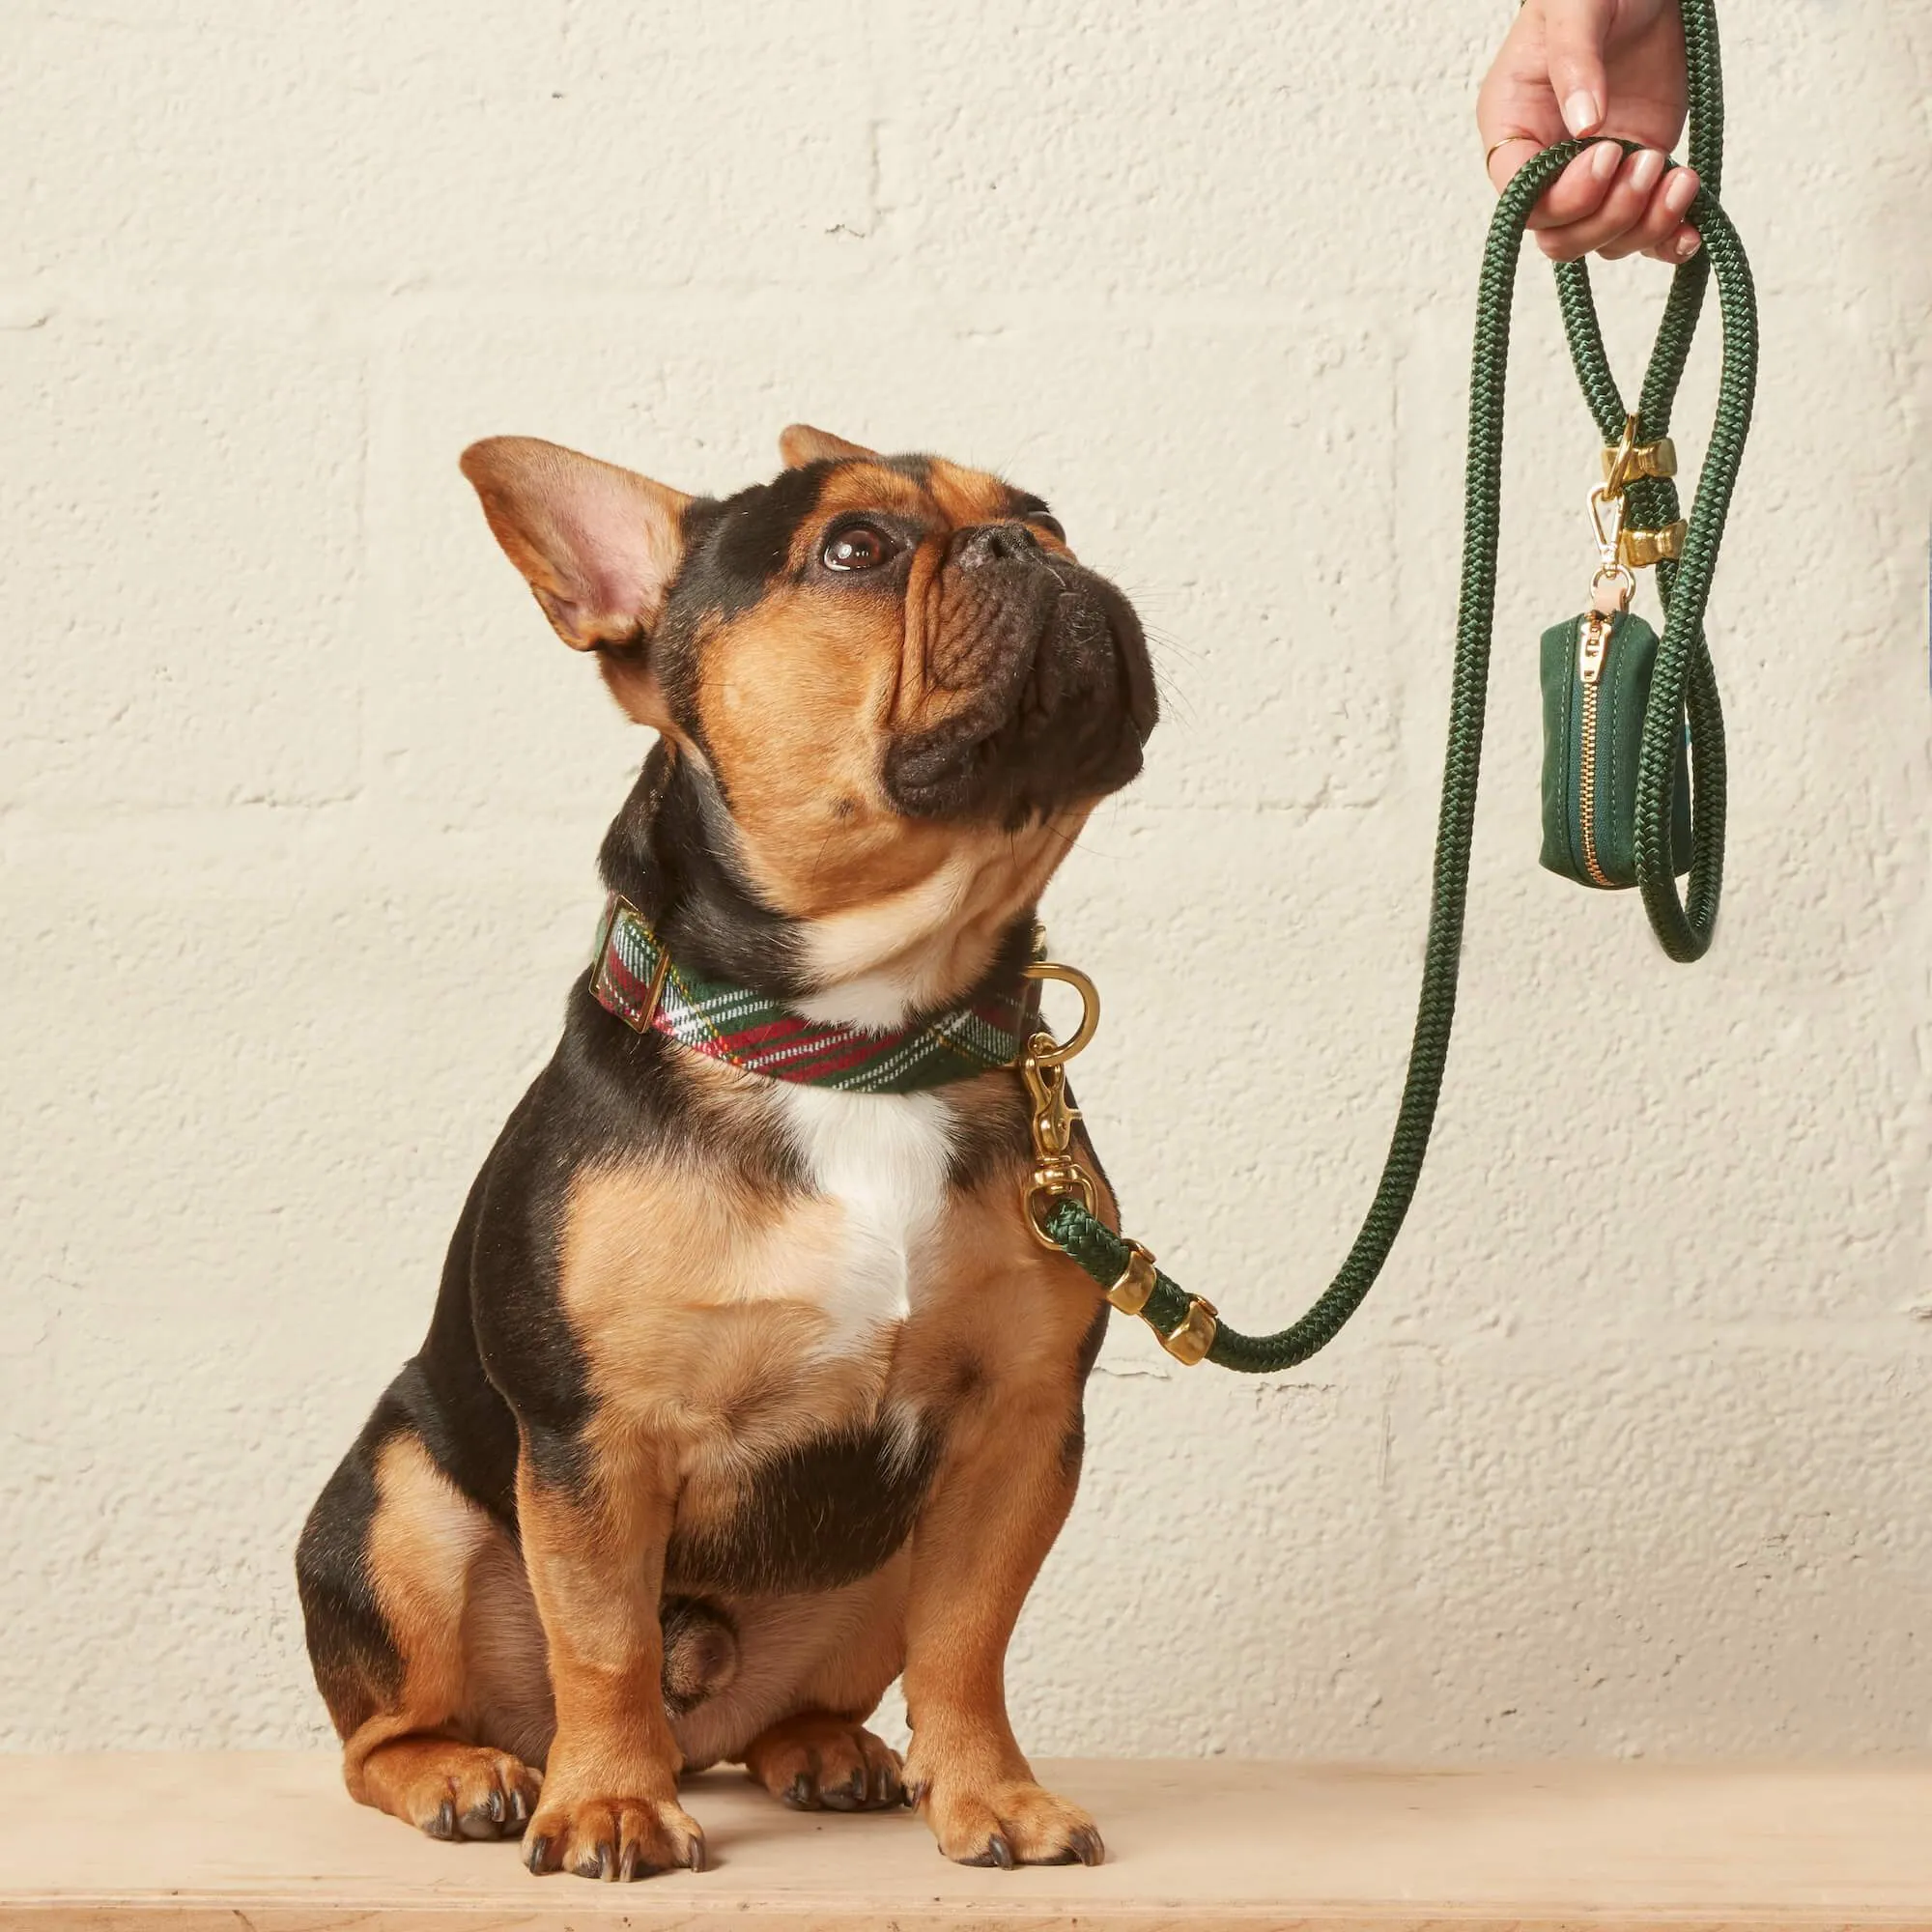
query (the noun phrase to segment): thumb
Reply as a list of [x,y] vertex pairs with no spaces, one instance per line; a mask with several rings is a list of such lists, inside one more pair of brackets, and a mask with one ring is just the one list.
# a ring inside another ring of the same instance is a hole
[[1544,0],[1545,47],[1551,90],[1559,104],[1565,126],[1575,138],[1592,134],[1603,125],[1606,109],[1606,78],[1603,51],[1616,8],[1616,0]]

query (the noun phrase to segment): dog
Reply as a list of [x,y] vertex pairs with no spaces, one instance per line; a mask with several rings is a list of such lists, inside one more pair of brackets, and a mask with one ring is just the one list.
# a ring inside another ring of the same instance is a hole
[[[777,478],[718,500],[528,438],[489,439],[462,456],[491,528],[564,643],[593,655],[617,704],[659,735],[600,850],[610,899],[593,967],[571,989],[560,1044],[505,1124],[458,1218],[425,1344],[390,1384],[307,1518],[296,1560],[309,1653],[355,1797],[441,1838],[519,1837],[528,1869],[619,1880],[705,1863],[703,1833],[679,1803],[679,1773],[729,1762],[795,1807],[919,1809],[951,1860],[1002,1866],[1102,1860],[1095,1821],[1037,1782],[1005,1710],[1004,1656],[1023,1601],[1072,1503],[1083,1454],[1083,1393],[1109,1314],[1093,1281],[1026,1224],[1030,1108],[1009,1050],[1036,1022],[1028,974],[1038,897],[1096,803],[1137,776],[1158,705],[1142,627],[1122,592],[1078,562],[1045,501],[938,457],[892,456],[795,424]],[[903,1763],[864,1722],[901,1676],[912,1740]],[[1119,1226],[1103,1176],[1096,1211]]]

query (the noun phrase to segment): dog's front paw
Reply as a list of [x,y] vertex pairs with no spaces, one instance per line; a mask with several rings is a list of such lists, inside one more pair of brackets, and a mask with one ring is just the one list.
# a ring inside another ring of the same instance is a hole
[[960,1863],[1008,1868],[1027,1864],[1101,1864],[1106,1854],[1098,1828],[1090,1813],[1027,1778],[1015,1778],[975,1786],[941,1780],[928,1786],[908,1783],[908,1798],[927,1818],[944,1855]]
[[611,1797],[554,1803],[547,1790],[523,1840],[524,1861],[535,1875],[564,1870],[592,1879],[630,1881],[675,1869],[703,1870],[705,1861],[704,1836],[696,1822],[672,1798]]

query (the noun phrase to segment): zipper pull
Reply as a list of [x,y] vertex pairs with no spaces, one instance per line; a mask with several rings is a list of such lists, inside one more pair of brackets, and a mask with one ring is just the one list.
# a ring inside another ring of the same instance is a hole
[[1593,688],[1599,684],[1606,657],[1614,621],[1604,613],[1593,611],[1585,615],[1579,643],[1578,675],[1584,687]]

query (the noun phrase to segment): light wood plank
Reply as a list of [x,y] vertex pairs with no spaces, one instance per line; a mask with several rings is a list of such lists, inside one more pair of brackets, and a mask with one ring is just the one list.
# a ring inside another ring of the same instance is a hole
[[349,1803],[330,1757],[262,1753],[0,1757],[0,1913],[13,1932],[554,1932],[611,1924],[757,1932],[1003,1932],[1063,1926],[1085,1932],[1190,1932],[1211,1927],[1932,1927],[1932,1765],[1685,1768],[1630,1765],[1414,1772],[1225,1762],[1072,1762],[1044,1767],[1049,1780],[1097,1812],[1113,1854],[1105,1867],[998,1872],[951,1866],[913,1817],[792,1814],[728,1773],[692,1779],[688,1804],[707,1829],[715,1868],[620,1887],[526,1875],[511,1845],[440,1845]]

